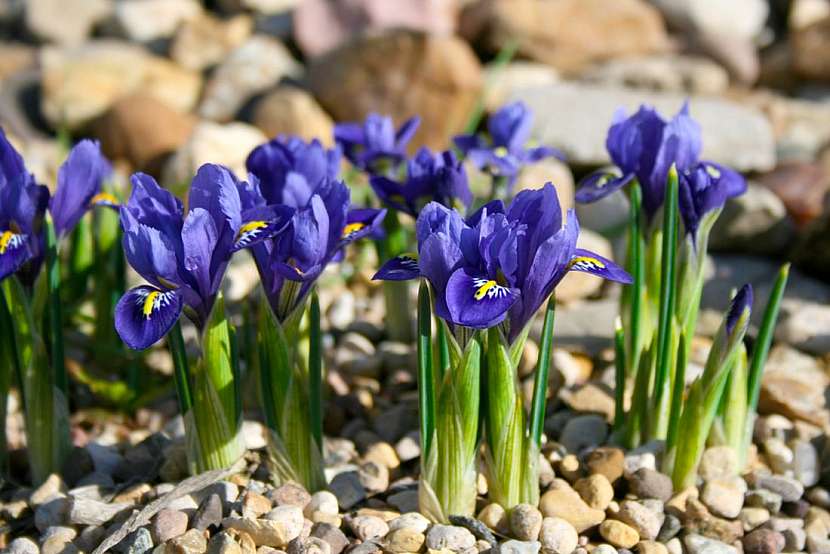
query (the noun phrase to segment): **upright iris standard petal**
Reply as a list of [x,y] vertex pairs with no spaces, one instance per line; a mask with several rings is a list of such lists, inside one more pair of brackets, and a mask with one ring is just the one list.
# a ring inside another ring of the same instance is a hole
[[353,209],[348,212],[345,225],[342,232],[341,239],[344,245],[368,236],[377,236],[378,233],[382,233],[382,224],[386,213],[385,209],[362,208],[358,209]]
[[467,327],[482,329],[488,328],[498,324],[507,316],[507,312],[519,297],[519,290],[502,285],[484,275],[471,274],[467,268],[459,268],[453,272],[447,283],[446,294],[446,302],[452,321],[457,324]]
[[409,142],[414,135],[420,122],[420,118],[414,117],[406,121],[396,133],[391,118],[374,113],[370,113],[362,123],[343,123],[335,125],[334,136],[335,140],[351,163],[357,167],[377,175],[386,174],[390,168],[395,167],[406,158],[406,149]]
[[112,174],[112,167],[101,152],[99,143],[91,140],[83,140],[71,149],[67,158],[58,171],[56,192],[50,203],[50,209],[58,236],[65,236],[72,230],[87,210],[97,204],[114,206],[117,202],[108,195],[103,197],[100,193],[103,181]]
[[116,330],[123,341],[131,348],[135,350],[144,350],[165,336],[178,320],[183,308],[183,299],[179,292],[174,290],[165,291],[149,286],[143,285],[130,290],[119,300],[115,310],[115,324]]

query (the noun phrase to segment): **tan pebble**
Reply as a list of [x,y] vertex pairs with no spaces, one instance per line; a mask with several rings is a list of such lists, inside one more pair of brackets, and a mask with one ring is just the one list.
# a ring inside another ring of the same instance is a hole
[[599,531],[601,536],[612,545],[621,548],[631,549],[638,543],[640,538],[636,530],[628,525],[616,520],[605,520],[600,524]]
[[166,543],[165,554],[200,554],[207,551],[207,541],[204,533],[195,529],[191,529],[178,537],[171,539]]
[[637,544],[637,551],[641,554],[668,554],[668,551],[665,545],[659,542],[653,541],[642,541]]
[[574,482],[581,477],[580,464],[578,458],[572,454],[567,454],[561,461],[559,465],[559,474],[561,475],[570,482]]
[[511,530],[515,538],[522,541],[537,541],[542,523],[543,516],[537,508],[528,504],[517,504],[510,512],[509,518]]
[[397,469],[400,465],[400,461],[394,448],[388,442],[376,442],[368,447],[363,457],[364,461],[369,462],[374,462],[389,469]]
[[587,505],[594,509],[605,510],[613,499],[614,495],[614,491],[612,485],[603,474],[595,473],[579,480],[574,484],[574,488],[580,495]]
[[665,507],[666,512],[681,518],[681,520],[686,511],[686,504],[690,498],[696,499],[700,496],[697,487],[691,486],[677,493],[666,502]]
[[249,490],[244,493],[242,500],[242,512],[245,516],[254,518],[255,519],[269,512],[272,507],[271,501],[264,496],[255,492]]
[[411,552],[419,552],[424,545],[425,539],[425,535],[415,530],[407,528],[401,528],[391,532],[386,536],[385,547],[387,551],[399,554]]
[[566,520],[576,528],[577,532],[581,533],[601,523],[605,518],[605,511],[593,509],[584,502],[577,492],[568,486],[565,488],[558,484],[561,480],[556,480],[553,486],[559,488],[551,488],[541,497],[539,507],[544,517],[559,517]]
[[502,506],[496,503],[491,503],[484,507],[478,514],[478,519],[493,531],[505,535],[509,534],[509,524],[506,511]]

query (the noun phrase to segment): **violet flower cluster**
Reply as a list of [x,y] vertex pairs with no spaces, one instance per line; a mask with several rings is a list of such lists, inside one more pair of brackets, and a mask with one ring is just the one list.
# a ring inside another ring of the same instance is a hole
[[457,211],[433,202],[425,207],[417,221],[418,254],[406,254],[389,260],[377,273],[375,278],[385,280],[405,280],[425,277],[435,292],[435,313],[453,325],[481,329],[506,324],[510,342],[519,335],[568,271],[584,271],[614,281],[630,283],[631,277],[612,261],[576,246],[579,227],[574,211],[570,209],[564,221],[555,187],[548,182],[542,189],[521,191],[507,208],[501,200],[490,202],[465,220]]
[[623,174],[618,175],[601,170],[590,175],[580,183],[576,196],[577,202],[592,202],[602,198],[636,179],[642,188],[643,207],[649,221],[663,205],[667,176],[672,163],[676,166],[680,182],[679,191],[679,207],[687,234],[694,236],[704,216],[711,211],[721,208],[727,199],[740,195],[746,190],[746,182],[740,174],[720,164],[700,159],[702,141],[700,125],[689,115],[689,106],[686,102],[674,117],[666,121],[652,107],[642,106],[633,116],[627,117],[623,108],[616,112],[606,140],[606,147],[613,162]]

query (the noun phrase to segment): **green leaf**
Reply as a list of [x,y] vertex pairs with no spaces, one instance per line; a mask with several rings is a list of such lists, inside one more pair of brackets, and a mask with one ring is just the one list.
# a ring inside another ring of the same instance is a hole
[[323,447],[323,416],[322,412],[323,394],[323,352],[319,298],[315,290],[311,294],[309,316],[310,314],[309,329],[310,334],[309,347],[309,400],[310,424],[313,437],[321,451]]
[[[541,448],[541,437],[544,425],[546,407],[548,379],[553,347],[553,336],[555,312],[555,298],[552,294],[549,300],[545,312],[541,341],[534,380],[533,397],[530,414],[530,427],[529,431],[530,439],[537,448]],[[518,367],[518,361],[513,362],[514,367]]]
[[674,361],[672,343],[675,327],[674,317],[676,292],[675,267],[678,221],[678,176],[676,168],[673,164],[669,171],[666,187],[663,208],[663,225],[660,297],[657,336],[656,369],[654,390],[655,410],[654,415],[656,423],[650,428],[654,438],[665,438],[667,430],[669,413],[670,387],[674,372]]
[[748,412],[752,413],[756,411],[759,397],[762,375],[772,341],[775,326],[788,280],[790,265],[785,263],[780,269],[766,306],[753,353],[748,376]]
[[615,318],[614,346],[615,350],[615,412],[613,426],[614,431],[618,433],[623,428],[625,415],[624,402],[625,396],[626,370],[625,336],[620,317]]
[[429,457],[431,443],[435,427],[435,384],[433,368],[432,335],[432,319],[429,287],[426,282],[422,282],[419,287],[418,300],[418,367],[419,371],[418,375],[420,418],[420,429],[423,457]]

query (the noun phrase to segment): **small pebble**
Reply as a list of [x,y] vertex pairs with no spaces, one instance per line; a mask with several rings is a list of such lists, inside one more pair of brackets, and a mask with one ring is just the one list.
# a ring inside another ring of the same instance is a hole
[[682,528],[682,524],[679,518],[672,514],[665,514],[665,517],[659,533],[658,532],[657,540],[662,543],[666,543],[677,535]]
[[756,529],[743,537],[741,541],[744,549],[745,554],[777,554],[783,550],[786,544],[784,536],[781,533],[767,529]]
[[428,531],[426,535],[426,547],[433,550],[440,550],[445,549],[457,552],[473,547],[476,541],[475,537],[468,529],[461,527],[447,525],[435,524]]
[[420,533],[425,533],[429,527],[430,523],[428,519],[418,512],[407,512],[389,521],[388,526],[390,531],[406,528],[412,529]]
[[655,540],[659,533],[665,516],[662,512],[657,512],[636,501],[623,501],[620,505],[620,511],[614,516],[618,519],[635,529],[642,540]]
[[553,517],[543,518],[539,538],[541,545],[542,554],[571,554],[577,547],[579,538],[575,528],[568,522],[561,518]]
[[730,478],[738,474],[738,461],[736,453],[731,447],[725,446],[716,446],[705,449],[699,467],[699,475],[704,482],[719,479]]
[[614,491],[612,486],[606,476],[600,473],[595,473],[584,478],[580,479],[574,484],[574,488],[580,495],[585,502],[592,508],[600,510],[605,510],[614,497]]
[[741,478],[736,476],[726,478],[709,480],[704,486],[701,492],[701,501],[716,515],[730,519],[737,518],[744,503],[744,498],[747,488],[745,481]]
[[426,538],[424,534],[414,529],[404,527],[389,532],[386,536],[384,542],[386,551],[398,554],[415,552],[419,552],[425,543]]
[[721,541],[695,534],[687,534],[684,539],[687,554],[738,554],[738,550],[734,547]]
[[348,538],[339,528],[327,523],[315,523],[311,530],[311,536],[319,538],[329,544],[331,554],[339,554],[349,546],[350,542]]
[[748,507],[741,508],[738,518],[742,524],[745,532],[748,532],[762,525],[771,518],[768,510],[764,508]]
[[652,541],[641,541],[637,546],[637,551],[641,554],[668,554],[668,551],[665,545],[660,542]]
[[600,447],[590,452],[586,459],[585,464],[590,474],[601,474],[605,476],[611,484],[614,484],[619,478],[623,476],[625,456],[623,450],[615,447]]
[[506,511],[500,504],[492,503],[487,505],[479,512],[478,517],[479,520],[492,530],[503,535],[507,535],[509,532],[509,523]]
[[639,542],[640,538],[636,530],[630,526],[620,521],[608,519],[602,522],[599,527],[600,535],[612,545],[621,548],[631,549]]
[[510,512],[509,520],[512,533],[515,538],[522,541],[537,541],[541,528],[543,518],[541,512],[534,506],[527,504],[517,504]]
[[304,512],[308,518],[315,512],[320,512],[332,515],[339,515],[339,506],[337,497],[331,491],[320,491],[311,495],[309,502],[304,509]]
[[500,554],[536,554],[540,551],[541,544],[537,541],[528,542],[512,539],[502,543],[499,547]]
[[389,527],[386,521],[377,516],[367,515],[358,515],[358,516],[346,519],[350,528],[356,537],[362,541],[371,539],[384,537],[389,531]]
[[763,474],[757,472],[753,475],[755,486],[760,489],[766,489],[779,495],[783,501],[791,502],[800,499],[804,492],[804,486],[798,481],[788,476]]
[[776,514],[780,512],[782,505],[782,497],[777,493],[764,489],[757,489],[748,492],[745,499],[745,505],[747,506],[766,509],[771,514]]
[[648,468],[641,468],[634,472],[628,479],[631,492],[640,498],[653,498],[666,502],[672,497],[673,489],[673,485],[670,477],[664,474]]
[[182,512],[168,509],[161,509],[153,519],[149,529],[154,543],[161,544],[173,538],[184,534],[188,528],[188,515]]
[[166,545],[165,554],[197,554],[207,552],[207,542],[204,533],[192,528],[184,534],[170,540]]
[[34,541],[27,537],[18,537],[9,543],[7,552],[10,554],[39,554],[39,547]]
[[223,516],[223,512],[222,501],[218,494],[213,493],[203,499],[192,518],[191,527],[203,531],[211,527],[218,527],[221,523]]

